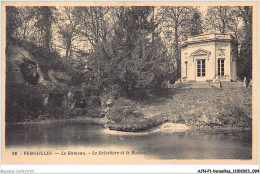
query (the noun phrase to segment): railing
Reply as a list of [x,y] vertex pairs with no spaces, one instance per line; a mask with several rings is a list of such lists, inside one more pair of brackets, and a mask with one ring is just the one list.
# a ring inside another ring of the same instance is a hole
[[234,37],[232,35],[228,34],[220,34],[214,33],[214,34],[198,35],[199,36],[189,37],[187,40],[187,42],[198,41],[202,40],[215,39],[234,39]]

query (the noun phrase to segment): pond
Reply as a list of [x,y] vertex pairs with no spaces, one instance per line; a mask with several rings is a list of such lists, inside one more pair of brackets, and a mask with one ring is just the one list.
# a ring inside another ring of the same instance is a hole
[[121,135],[105,133],[105,128],[100,125],[91,125],[83,123],[76,123],[54,122],[56,123],[18,124],[14,124],[6,125],[6,148],[29,147],[40,147],[71,148],[75,146],[94,147],[100,147],[117,146],[131,148],[136,150],[145,152],[150,158],[159,159],[252,159],[252,131],[219,131],[211,132],[188,130],[184,132],[177,132],[171,133],[163,132],[159,132],[141,135],[133,135],[129,134]]

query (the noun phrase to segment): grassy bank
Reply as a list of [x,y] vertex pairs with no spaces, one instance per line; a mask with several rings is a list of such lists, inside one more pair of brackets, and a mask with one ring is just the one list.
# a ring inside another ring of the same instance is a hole
[[114,123],[108,122],[107,126],[110,130],[114,130],[126,132],[139,132],[147,130],[159,125],[164,124],[162,123],[168,122],[168,116],[163,114],[158,116],[157,115],[153,117],[148,118],[144,118],[137,120],[124,121],[119,123]]
[[[116,121],[118,122],[110,121],[105,118],[91,117],[90,115],[95,116],[92,114],[79,117],[71,117],[60,119],[34,120],[29,123],[41,123],[62,121],[65,122],[82,122],[92,124],[101,124],[106,126],[113,130],[129,132],[138,132],[146,130],[166,122],[178,123],[185,124],[194,129],[201,129],[208,130],[213,128],[218,130],[227,129],[235,130],[239,129],[246,130],[250,130],[252,126],[252,88],[240,88],[204,89],[163,89],[159,91],[141,90],[135,90],[129,99],[124,105],[121,100],[121,109],[119,106],[114,112],[118,114],[118,117],[122,117],[122,114],[131,111],[129,115],[134,114],[128,118],[127,114],[122,121]],[[127,108],[131,102],[138,103],[140,107],[138,111],[141,114],[136,115],[134,108]],[[110,117],[116,116],[113,112]]]
[[246,130],[250,130],[252,126],[252,88],[246,88],[238,87],[234,88],[227,88],[215,89],[211,88],[205,89],[162,89],[158,91],[144,90],[142,89],[134,91],[129,99],[140,104],[140,111],[145,117],[137,120],[130,119],[117,123],[113,123],[108,124],[108,127],[113,130],[129,132],[137,132],[147,130],[155,126],[168,122],[185,124],[194,129],[201,129],[208,130],[213,128],[218,130],[225,129],[235,130],[239,129]]
[[141,110],[145,117],[146,118],[154,117],[156,115],[167,115],[170,122],[185,122],[188,126],[203,127],[207,126],[216,127],[230,127],[251,128],[252,124],[252,88],[223,88],[221,89],[166,89],[148,96],[143,96],[133,95],[133,100],[138,101],[141,105]]

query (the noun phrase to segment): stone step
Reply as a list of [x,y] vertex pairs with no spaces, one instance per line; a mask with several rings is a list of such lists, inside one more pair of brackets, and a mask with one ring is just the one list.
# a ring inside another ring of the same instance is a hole
[[[180,83],[176,85],[175,84],[176,88],[177,88],[190,89],[188,88],[201,89],[211,88],[213,87],[210,83],[206,82],[186,82],[184,83]],[[243,87],[243,82],[221,82],[222,88],[230,88]]]
[[185,82],[181,88],[185,88],[183,89],[190,88],[196,89],[203,88],[211,88],[210,84],[206,82],[202,83],[204,82],[201,82],[197,83],[189,83],[185,84]]

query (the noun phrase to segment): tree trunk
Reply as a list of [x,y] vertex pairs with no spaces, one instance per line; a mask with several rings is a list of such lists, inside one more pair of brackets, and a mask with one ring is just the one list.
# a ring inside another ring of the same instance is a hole
[[179,54],[179,42],[178,31],[178,27],[176,24],[175,29],[175,55],[177,66],[177,78],[178,80],[181,76],[181,62]]
[[50,33],[51,33],[50,29],[46,29],[46,31],[44,32],[46,32],[44,40],[45,40],[44,43],[44,47],[48,50],[50,50],[50,39],[51,41],[50,37]]
[[44,22],[43,29],[45,33],[44,38],[44,47],[48,50],[50,50],[51,34],[51,25],[52,21],[51,23],[52,12],[50,8],[50,7],[45,6],[47,7],[42,7],[43,9],[43,18]]
[[154,44],[155,31],[154,24],[155,24],[154,19],[154,6],[151,8],[153,8],[152,15],[152,22],[153,26],[151,27],[153,27],[152,34],[152,43]]

